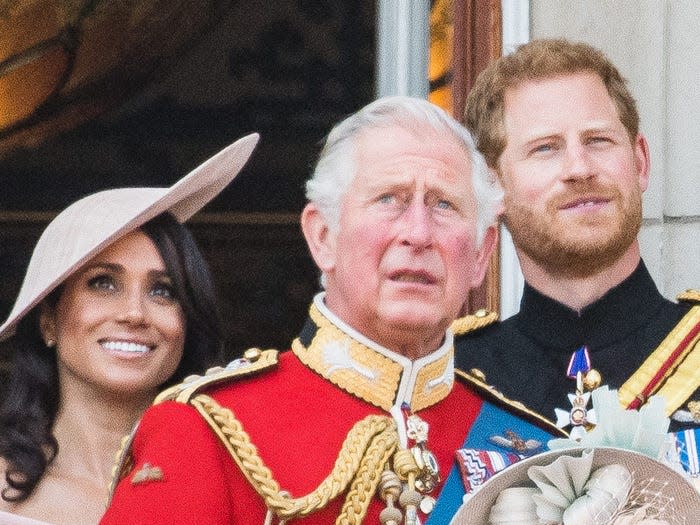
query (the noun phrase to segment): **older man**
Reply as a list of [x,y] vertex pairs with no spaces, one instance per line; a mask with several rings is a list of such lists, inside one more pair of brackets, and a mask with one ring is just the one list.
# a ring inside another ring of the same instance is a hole
[[500,210],[500,192],[466,130],[440,109],[422,100],[399,97],[376,101],[337,125],[331,132],[307,188],[309,201],[300,220],[311,253],[322,273],[325,290],[312,301],[308,321],[288,352],[250,350],[243,359],[165,392],[146,413],[130,446],[124,449],[120,483],[102,523],[225,523],[258,524],[292,520],[298,523],[445,523],[463,500],[464,488],[455,459],[457,449],[501,446],[503,454],[532,454],[556,429],[535,414],[514,406],[478,383],[454,374],[452,335],[448,328],[465,300],[468,289],[481,281],[497,236],[493,221]]
[[489,383],[508,395],[520,399],[571,432],[582,431],[593,421],[587,414],[588,391],[603,383],[618,389],[624,407],[637,408],[655,393],[663,397],[674,428],[700,426],[700,344],[700,306],[700,293],[688,291],[677,304],[662,298],[642,261],[637,237],[642,219],[642,192],[648,187],[649,155],[646,139],[641,135],[635,103],[619,72],[601,52],[588,45],[560,40],[537,40],[496,61],[481,74],[468,98],[467,122],[490,166],[496,170],[505,190],[505,223],[512,235],[526,283],[519,313],[499,324],[459,338],[457,364],[465,369],[480,368]]

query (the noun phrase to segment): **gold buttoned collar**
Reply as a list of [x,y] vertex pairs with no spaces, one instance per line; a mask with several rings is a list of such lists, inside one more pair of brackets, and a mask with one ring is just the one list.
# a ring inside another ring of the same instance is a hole
[[376,406],[388,411],[406,402],[414,413],[438,402],[449,394],[454,383],[454,371],[452,333],[448,331],[442,346],[429,355],[414,361],[381,346],[358,333],[335,316],[323,303],[323,294],[318,294],[308,312],[316,330],[306,346],[299,337],[292,344],[292,350],[306,366],[344,390]]

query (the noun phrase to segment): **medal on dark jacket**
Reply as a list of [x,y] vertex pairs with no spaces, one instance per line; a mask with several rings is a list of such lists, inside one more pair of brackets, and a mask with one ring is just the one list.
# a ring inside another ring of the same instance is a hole
[[566,372],[567,377],[576,380],[576,391],[567,395],[572,407],[568,410],[557,408],[555,410],[557,428],[570,428],[569,432],[571,439],[578,439],[587,431],[595,426],[596,421],[595,410],[588,407],[590,396],[590,391],[596,388],[601,383],[601,376],[592,366],[587,346],[583,345],[572,354]]

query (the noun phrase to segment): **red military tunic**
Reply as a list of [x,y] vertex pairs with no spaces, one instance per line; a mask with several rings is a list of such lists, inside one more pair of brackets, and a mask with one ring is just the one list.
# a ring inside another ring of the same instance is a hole
[[[224,443],[234,425],[227,427],[222,441],[192,405],[170,400],[159,402],[146,411],[131,444],[128,473],[119,483],[102,524],[264,524],[268,509],[262,496],[253,487],[262,479],[275,482],[295,499],[313,492],[329,476],[352,426],[372,414],[397,423],[399,447],[407,447],[405,426],[406,406],[429,425],[427,447],[436,457],[444,481],[454,461],[455,450],[459,449],[482,406],[482,396],[454,378],[452,338],[448,331],[444,345],[432,354],[414,362],[377,345],[342,323],[318,299],[310,311],[312,319],[289,352],[281,354],[278,365],[202,388],[218,405],[230,409],[256,449],[252,455],[270,469],[249,470],[247,480]],[[346,486],[336,498],[306,516],[289,521],[296,523],[333,523],[340,514],[347,491]],[[371,500],[363,523],[379,524],[379,513],[386,505],[377,495],[370,493],[357,495],[359,502]],[[186,389],[187,382],[173,394],[161,397],[174,398]],[[442,482],[432,493],[436,496],[442,488]],[[422,523],[427,516],[419,512]],[[246,444],[241,449],[250,452]]]

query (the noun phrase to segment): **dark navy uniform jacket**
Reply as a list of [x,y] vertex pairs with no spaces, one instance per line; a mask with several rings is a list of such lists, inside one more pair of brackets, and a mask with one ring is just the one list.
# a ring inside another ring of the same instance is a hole
[[[566,377],[566,370],[573,352],[583,345],[588,346],[592,367],[602,374],[602,383],[617,389],[623,384],[661,342],[688,311],[692,305],[668,301],[659,292],[644,265],[641,261],[636,270],[624,281],[579,313],[525,285],[520,312],[504,321],[456,338],[456,366],[463,370],[478,368],[485,374],[487,383],[494,386],[506,396],[523,402],[530,408],[555,421],[554,408],[569,410],[572,406],[566,395],[575,391],[575,380]],[[700,391],[696,390],[689,400],[700,400]],[[676,429],[684,427],[672,421],[671,428]]]

